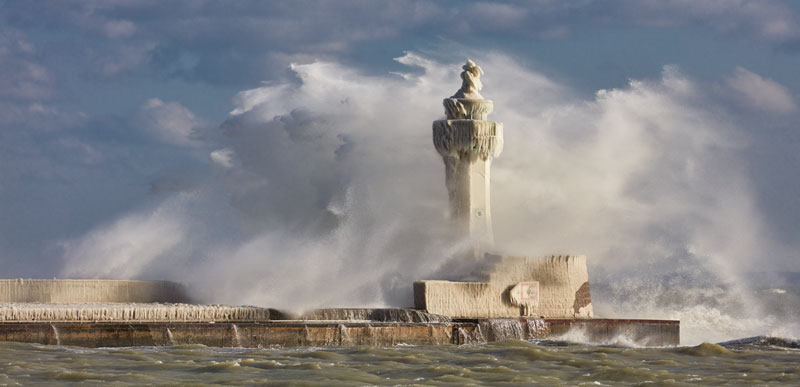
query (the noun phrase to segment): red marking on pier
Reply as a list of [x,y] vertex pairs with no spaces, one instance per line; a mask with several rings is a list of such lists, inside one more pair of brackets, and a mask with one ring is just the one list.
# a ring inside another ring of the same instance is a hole
[[520,283],[520,290],[521,292],[520,299],[524,301],[530,301],[539,302],[539,281],[532,281],[530,282],[524,282]]

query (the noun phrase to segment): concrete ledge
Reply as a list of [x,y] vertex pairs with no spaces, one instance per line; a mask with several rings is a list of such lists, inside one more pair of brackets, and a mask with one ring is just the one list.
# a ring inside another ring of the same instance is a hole
[[217,347],[328,346],[384,345],[430,345],[451,343],[452,324],[353,323],[349,324],[323,323],[177,323],[125,324],[103,323],[54,323],[0,324],[0,341],[28,342],[52,345],[69,345],[90,347],[159,346],[198,344]]
[[273,313],[281,314],[265,308],[246,306],[144,303],[35,303],[9,303],[0,305],[0,322],[91,322],[135,322],[139,323],[156,322],[232,322],[255,321],[268,321]]
[[8,341],[91,347],[161,346],[192,344],[222,347],[372,346],[417,345],[477,344],[507,339],[560,339],[573,329],[590,333],[583,342],[601,344],[618,343],[617,337],[628,332],[638,332],[640,341],[629,341],[634,345],[674,346],[679,344],[679,325],[678,321],[589,319],[573,320],[523,319],[484,319],[438,323],[350,322],[309,321],[305,322],[199,323],[0,323],[0,341]]
[[26,323],[31,322],[122,322],[139,323],[162,322],[228,322],[309,321],[418,323],[451,322],[449,317],[427,313],[421,310],[404,308],[338,308],[316,309],[299,315],[262,307],[246,306],[145,303],[0,303],[0,322]]
[[422,310],[405,308],[325,308],[310,311],[298,316],[287,315],[285,314],[280,317],[273,317],[272,320],[310,320],[363,321],[417,323],[442,322],[451,322],[450,317],[428,313]]
[[173,303],[184,303],[190,301],[182,285],[166,281],[108,280],[52,279],[5,279],[0,281],[0,303],[21,303],[25,302],[54,303],[120,302],[131,303],[166,302]]

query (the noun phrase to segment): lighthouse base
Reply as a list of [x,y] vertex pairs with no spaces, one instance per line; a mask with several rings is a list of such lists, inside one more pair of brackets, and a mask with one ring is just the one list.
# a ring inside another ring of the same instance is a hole
[[524,317],[555,318],[589,318],[593,316],[585,256],[556,255],[540,257],[502,256],[486,254],[484,265],[471,276],[477,281],[445,281],[437,280],[419,281],[414,283],[415,307],[431,313],[457,318],[501,318]]

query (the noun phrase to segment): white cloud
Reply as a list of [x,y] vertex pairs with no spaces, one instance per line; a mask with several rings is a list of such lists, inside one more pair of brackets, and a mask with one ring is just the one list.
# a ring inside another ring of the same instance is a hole
[[796,104],[787,87],[770,79],[761,77],[761,76],[741,67],[737,67],[733,72],[734,73],[725,80],[726,84],[733,92],[733,96],[737,98],[738,102],[742,105],[770,112],[779,113],[790,113],[796,111]]
[[165,102],[157,98],[151,98],[144,103],[141,109],[140,115],[142,119],[143,129],[156,139],[165,143],[180,146],[194,146],[198,144],[195,138],[195,130],[203,123],[200,119],[188,109],[179,103],[175,102]]
[[233,167],[234,163],[233,159],[235,155],[232,149],[226,148],[213,150],[209,155],[211,161],[223,167],[228,168]]

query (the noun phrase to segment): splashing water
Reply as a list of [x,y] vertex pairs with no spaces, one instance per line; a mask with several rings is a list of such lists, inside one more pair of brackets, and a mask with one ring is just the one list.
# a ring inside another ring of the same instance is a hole
[[242,347],[242,345],[240,333],[237,325],[235,324],[231,324],[232,331],[233,335],[234,346],[237,347]]
[[61,342],[58,329],[57,328],[54,324],[50,324],[51,329],[53,336],[55,340],[55,344],[60,346],[61,344]]
[[171,346],[175,346],[176,344],[176,342],[170,329],[168,327],[166,330],[166,335],[168,340],[168,344]]

